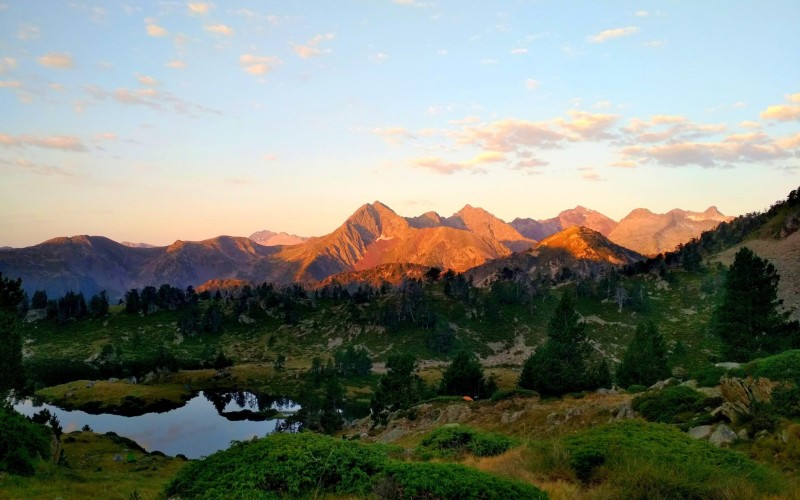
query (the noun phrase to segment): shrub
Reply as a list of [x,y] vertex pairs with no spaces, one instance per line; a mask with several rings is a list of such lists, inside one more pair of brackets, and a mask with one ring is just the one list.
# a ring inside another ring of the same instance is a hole
[[785,352],[764,358],[756,359],[742,367],[741,374],[755,378],[764,377],[774,381],[790,381],[800,385],[800,350],[790,350]]
[[211,498],[248,498],[270,496],[302,496],[318,490],[347,494],[365,495],[370,489],[372,479],[383,470],[388,457],[385,447],[368,446],[309,433],[295,434],[274,434],[260,440],[235,444],[227,450],[218,452],[204,459],[192,462],[184,468],[179,473],[167,487],[167,494],[190,498],[200,497]]
[[689,372],[688,377],[697,381],[699,386],[704,387],[712,387],[718,385],[721,377],[729,371],[724,368],[715,366],[711,364],[708,364]]
[[501,454],[511,448],[514,444],[512,440],[502,435],[480,432],[466,426],[455,425],[438,428],[422,440],[420,450],[422,456],[450,457],[467,453],[480,457],[493,456]]
[[703,413],[707,396],[686,386],[670,386],[658,391],[644,393],[634,398],[632,402],[632,408],[639,413],[646,419],[650,421],[665,423],[685,423]]
[[494,402],[506,399],[510,399],[514,397],[538,397],[539,395],[534,391],[526,389],[518,388],[514,388],[510,389],[504,389],[498,390],[493,393],[490,400]]
[[23,415],[19,414],[7,405],[0,403],[0,455],[0,471],[21,475],[32,475],[35,471],[35,462],[42,458],[49,458],[51,451],[51,440],[50,433],[43,425],[35,424]]
[[628,393],[634,394],[643,392],[647,390],[647,387],[643,386],[644,385],[633,384],[628,387],[627,390]]
[[536,487],[518,481],[501,478],[456,464],[440,463],[416,463],[392,462],[387,466],[385,474],[378,484],[383,485],[381,498],[395,498],[412,499],[425,498],[448,499],[506,499],[511,498],[546,499],[547,495]]
[[693,498],[699,499],[740,497],[743,491],[770,493],[780,492],[785,485],[780,476],[737,452],[717,448],[707,442],[695,440],[672,426],[631,420],[596,427],[564,439],[570,466],[577,477],[585,482],[604,481],[617,491],[614,497],[650,499]]

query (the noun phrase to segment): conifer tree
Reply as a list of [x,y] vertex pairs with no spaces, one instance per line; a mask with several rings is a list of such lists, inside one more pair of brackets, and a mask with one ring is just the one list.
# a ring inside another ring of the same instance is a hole
[[624,355],[621,363],[616,370],[616,376],[618,384],[623,387],[628,387],[635,384],[649,386],[670,376],[670,372],[667,363],[667,351],[664,339],[653,322],[638,324],[635,334]]
[[450,395],[469,396],[473,397],[486,395],[484,388],[485,382],[483,370],[480,364],[473,354],[465,350],[461,350],[455,356],[453,360],[443,374],[439,390],[442,395]]
[[570,392],[596,388],[608,383],[608,370],[603,368],[602,362],[596,366],[591,365],[590,355],[592,350],[585,331],[585,324],[575,309],[574,300],[570,292],[565,292],[548,325],[548,339],[525,362],[518,384],[522,388],[534,390],[545,396],[559,395]]
[[723,353],[728,359],[735,361],[743,361],[798,345],[798,322],[788,322],[788,313],[781,313],[778,309],[783,302],[777,298],[777,288],[780,278],[773,264],[757,256],[748,247],[742,247],[736,254],[733,263],[728,272],[721,302],[715,312],[711,327],[712,331],[724,342]]

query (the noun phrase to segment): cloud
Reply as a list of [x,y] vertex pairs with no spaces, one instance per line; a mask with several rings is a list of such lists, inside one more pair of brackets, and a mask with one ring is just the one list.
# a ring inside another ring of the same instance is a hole
[[73,60],[71,55],[66,53],[51,52],[42,56],[37,59],[40,65],[47,67],[63,69],[68,69],[73,67]]
[[26,159],[19,158],[14,161],[0,158],[0,165],[5,165],[19,171],[49,177],[53,177],[57,176],[64,177],[74,177],[74,174],[61,168],[32,162]]
[[401,127],[387,127],[385,128],[376,128],[372,130],[374,134],[384,139],[385,142],[390,145],[395,145],[400,143],[404,140],[409,139],[413,140],[417,138],[405,128]]
[[497,152],[482,152],[469,160],[461,162],[449,162],[439,157],[424,157],[411,160],[411,166],[417,168],[427,169],[442,175],[450,175],[457,172],[466,171],[473,173],[487,173],[483,166],[484,165],[495,163],[505,162],[506,158],[504,154]]
[[8,134],[0,133],[0,146],[8,148],[22,148],[30,146],[48,149],[76,152],[85,152],[89,150],[78,137],[61,135],[49,136],[21,135],[13,136]]
[[137,73],[136,77],[140,84],[148,86],[159,86],[160,82],[153,77],[152,76],[144,75],[138,75]]
[[94,85],[84,86],[85,91],[97,101],[110,100],[123,105],[144,106],[159,111],[165,111],[169,109],[180,114],[206,113],[219,114],[219,112],[194,103],[189,102],[169,92],[163,92],[151,87],[134,89],[121,88],[111,91]]
[[529,90],[534,90],[540,86],[540,82],[538,80],[531,78],[529,78],[525,80],[524,84],[526,89]]
[[649,12],[645,10],[639,10],[635,12],[635,15],[638,17],[647,17],[649,16]]
[[266,161],[272,162],[273,161],[277,161],[279,158],[276,154],[268,153],[262,156],[263,160]]
[[104,133],[100,133],[96,134],[95,138],[101,140],[112,141],[117,140],[117,137],[115,133],[111,132],[102,132]]
[[187,5],[190,13],[195,14],[206,14],[213,8],[213,4],[208,2],[188,2]]
[[510,52],[513,55],[523,55],[528,53],[528,49],[526,48],[512,48]]
[[448,50],[446,49],[440,49],[436,51],[436,55],[441,56],[447,56],[448,54]]
[[739,123],[739,127],[745,128],[756,129],[761,128],[761,124],[757,122],[753,121],[746,120]]
[[786,98],[791,104],[776,105],[770,106],[760,114],[761,119],[783,121],[791,121],[800,120],[800,93],[787,95]]
[[459,144],[477,146],[487,151],[510,152],[531,147],[547,149],[557,147],[559,142],[565,139],[564,134],[552,128],[551,124],[544,122],[536,122],[513,119],[504,119],[479,127],[467,127],[463,130],[453,134]]
[[298,44],[293,44],[293,49],[301,58],[306,59],[330,52],[330,49],[323,49],[319,47],[322,42],[333,40],[335,37],[335,33],[328,33],[326,34],[320,34],[315,36],[304,45]]
[[184,61],[176,59],[172,60],[166,64],[167,67],[175,69],[182,69],[186,67],[187,65]]
[[645,42],[644,45],[649,48],[653,48],[655,49],[664,47],[667,43],[667,41],[665,40],[650,40],[652,41]]
[[588,112],[576,110],[570,110],[566,113],[571,117],[571,121],[561,120],[556,120],[562,127],[571,133],[570,140],[587,140],[587,141],[612,138],[613,136],[609,130],[619,119],[619,115],[603,114],[593,114]]
[[22,86],[22,82],[18,80],[12,80],[4,81],[0,80],[0,88],[21,88]]
[[606,30],[594,35],[587,37],[587,40],[592,43],[602,43],[612,39],[633,35],[641,30],[637,27],[632,26],[630,27],[618,28]]
[[582,172],[581,177],[586,180],[597,182],[605,181],[606,179],[600,176],[600,174],[595,171],[593,167],[582,167],[577,170]]
[[17,38],[21,40],[29,40],[38,38],[40,35],[40,30],[37,26],[29,25],[22,25],[17,32]]
[[378,64],[383,62],[389,59],[391,57],[390,56],[384,53],[380,52],[375,54],[374,54],[369,57],[370,61],[371,61]]
[[0,75],[15,69],[17,66],[17,62],[15,58],[9,57],[3,57],[0,61]]
[[213,25],[209,25],[205,26],[204,30],[217,34],[227,36],[231,36],[234,34],[234,30],[230,27],[226,25],[222,24],[217,24]]
[[278,65],[282,64],[282,60],[275,56],[258,56],[250,54],[245,54],[240,56],[240,63],[242,66],[244,71],[253,75],[263,75],[268,73],[274,69]]
[[149,18],[145,20],[146,26],[146,32],[149,36],[154,37],[162,37],[167,36],[169,32],[164,28],[156,24],[154,20]]
[[498,60],[489,58],[485,58],[487,59],[482,59],[478,62],[482,65],[493,65],[498,63]]
[[448,123],[456,125],[464,125],[468,124],[477,123],[481,121],[480,117],[476,116],[468,116],[466,117],[461,119],[453,120],[449,120],[449,122]]

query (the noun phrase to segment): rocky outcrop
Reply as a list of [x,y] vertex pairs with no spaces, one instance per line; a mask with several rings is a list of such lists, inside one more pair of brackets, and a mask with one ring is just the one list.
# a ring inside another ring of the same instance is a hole
[[722,377],[719,388],[724,401],[722,405],[710,412],[715,417],[724,416],[728,421],[735,422],[745,415],[749,415],[753,403],[766,403],[770,401],[773,390],[782,384],[763,378],[755,378],[749,377],[745,379],[734,377]]
[[725,424],[719,424],[709,438],[709,442],[715,446],[719,447],[731,444],[737,440],[738,438],[737,434]]

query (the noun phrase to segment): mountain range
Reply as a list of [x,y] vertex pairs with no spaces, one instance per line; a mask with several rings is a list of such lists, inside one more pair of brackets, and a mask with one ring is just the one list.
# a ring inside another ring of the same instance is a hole
[[[544,253],[560,262],[566,254],[572,262],[582,262],[586,266],[625,264],[674,247],[729,219],[712,207],[701,213],[675,210],[663,215],[639,208],[619,222],[580,206],[547,220],[517,219],[509,224],[482,209],[468,205],[448,218],[432,212],[408,218],[400,216],[387,206],[377,201],[360,207],[340,226],[328,235],[309,238],[268,231],[255,232],[250,238],[223,236],[195,242],[179,240],[166,247],[118,243],[101,236],[58,237],[27,248],[0,249],[0,272],[9,277],[21,277],[28,293],[42,288],[52,296],[59,296],[70,290],[79,290],[88,295],[105,289],[112,298],[121,297],[127,289],[166,283],[179,287],[198,286],[210,280],[243,280],[257,283],[268,281],[280,284],[295,282],[317,282],[341,273],[364,273],[371,268],[393,264],[413,264],[463,272],[489,263],[487,269],[509,265],[531,269],[537,266],[528,260]],[[394,277],[402,273],[383,271]]]

